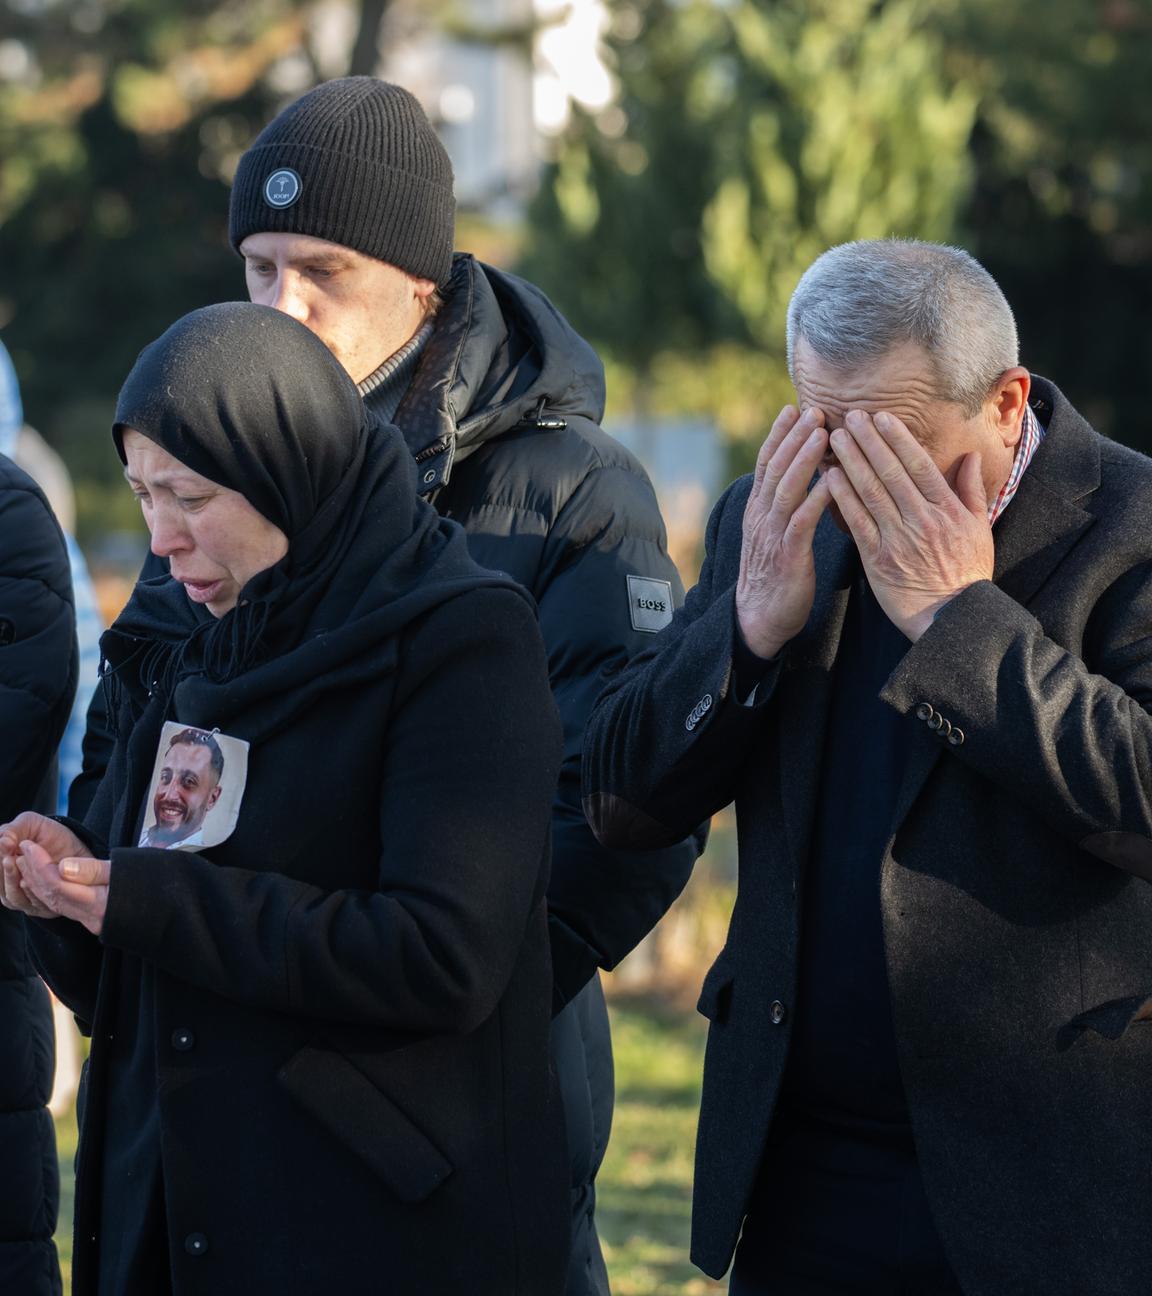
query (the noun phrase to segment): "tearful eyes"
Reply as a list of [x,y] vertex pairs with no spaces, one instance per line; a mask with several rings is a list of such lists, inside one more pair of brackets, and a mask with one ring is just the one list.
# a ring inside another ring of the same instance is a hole
[[[191,497],[176,496],[172,497],[180,508],[186,511],[195,511],[210,501],[212,495]],[[144,507],[152,504],[152,496],[148,491],[133,490],[132,493],[135,499]]]

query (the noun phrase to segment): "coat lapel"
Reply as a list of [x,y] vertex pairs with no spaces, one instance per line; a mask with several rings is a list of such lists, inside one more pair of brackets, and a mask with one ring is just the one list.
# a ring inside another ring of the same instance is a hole
[[[1041,378],[1034,378],[1032,407],[1047,427],[1047,434],[1024,475],[1015,496],[996,524],[994,583],[1022,606],[1027,606],[1091,524],[1094,518],[1078,503],[1100,486],[1100,460],[1098,436],[1052,384]],[[946,747],[922,725],[915,725],[893,823],[893,832],[898,830]]]
[[781,687],[778,764],[784,817],[797,877],[807,856],[820,781],[820,772],[831,694],[832,670],[841,637],[851,586],[860,570],[854,543],[825,515],[818,528],[814,542],[817,580],[813,609],[804,630],[789,647],[787,672]]

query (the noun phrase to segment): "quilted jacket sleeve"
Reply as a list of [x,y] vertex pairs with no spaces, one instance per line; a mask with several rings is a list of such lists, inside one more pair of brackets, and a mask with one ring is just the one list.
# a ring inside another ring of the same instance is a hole
[[750,477],[732,485],[713,509],[706,536],[706,554],[699,582],[688,595],[669,628],[607,684],[588,725],[583,764],[583,805],[599,840],[614,847],[657,847],[672,842],[733,800],[748,751],[761,730],[766,709],[774,706],[781,659],[767,666],[757,688],[754,705],[744,706],[733,695],[732,680],[735,634],[734,584],[727,574],[734,570]]
[[5,740],[0,746],[0,813],[5,821],[33,805],[50,769],[75,693],[78,671],[74,614],[68,557],[63,535],[44,497],[29,477],[5,459],[0,462],[0,713],[3,717]]
[[[683,586],[667,551],[664,528],[654,493],[645,475],[624,465],[604,465],[587,473],[554,521],[536,589],[541,627],[549,654],[550,679],[564,728],[564,758],[553,811],[553,858],[549,902],[557,1006],[571,998],[599,968],[612,969],[650,931],[684,887],[704,839],[703,829],[654,850],[620,852],[598,843],[584,816],[580,797],[580,766],[585,726],[606,679],[659,637],[655,629],[683,599]],[[638,598],[652,605],[667,600],[667,608],[634,607]]]

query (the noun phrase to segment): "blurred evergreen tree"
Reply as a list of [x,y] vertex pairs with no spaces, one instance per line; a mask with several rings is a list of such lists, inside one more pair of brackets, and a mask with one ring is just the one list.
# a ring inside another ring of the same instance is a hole
[[560,141],[529,216],[528,248],[521,269],[553,292],[576,323],[616,358],[644,374],[666,349],[687,353],[705,347],[718,338],[745,337],[740,312],[717,291],[703,261],[703,218],[718,183],[716,81],[728,61],[729,25],[719,7],[690,0],[640,0],[635,4],[612,4],[613,25],[606,49],[619,83],[619,100],[595,115],[575,105],[570,126]]
[[1051,0],[1042,15],[994,0],[970,0],[951,14],[949,47],[956,74],[965,75],[980,89],[981,107],[970,147],[977,179],[960,219],[965,242],[1001,282],[1018,316],[1024,363],[1054,379],[1100,430],[1152,454],[1152,429],[1143,415],[1152,382],[1152,332],[1146,327],[1147,303],[1152,297],[1152,100],[1146,91],[1152,67],[1152,7],[1144,0]]
[[133,502],[117,483],[120,468],[110,450],[108,429],[116,393],[140,349],[188,309],[245,294],[240,263],[226,243],[228,181],[237,158],[276,105],[266,74],[304,46],[304,8],[287,0],[83,0],[77,3],[3,1],[0,5],[0,327],[20,374],[27,418],[64,454],[77,480],[81,533],[134,518]]
[[1152,281],[1152,103],[1144,89],[1152,63],[1152,9],[1145,0],[1051,0],[1042,12],[985,0],[607,0],[612,19],[604,50],[619,84],[619,104],[595,116],[578,112],[559,141],[532,214],[526,271],[548,289],[608,358],[616,405],[710,414],[738,442],[733,466],[745,464],[776,409],[791,394],[783,363],[786,301],[804,267],[824,248],[852,238],[897,235],[959,241],[989,265],[1017,310],[1026,362],[1056,379],[1102,429],[1152,451],[1152,435],[1121,414],[1147,401],[1152,339],[1142,320]]
[[784,317],[789,296],[802,270],[826,246],[849,239],[889,234],[947,238],[970,177],[965,145],[975,116],[976,96],[962,83],[942,77],[943,35],[928,21],[941,6],[922,0],[783,0],[769,5],[761,0],[615,0],[606,51],[621,89],[618,104],[595,117],[577,111],[558,147],[530,221],[531,248],[524,264],[607,353],[623,400],[662,409],[711,413],[732,436],[758,438],[791,392],[784,366]]

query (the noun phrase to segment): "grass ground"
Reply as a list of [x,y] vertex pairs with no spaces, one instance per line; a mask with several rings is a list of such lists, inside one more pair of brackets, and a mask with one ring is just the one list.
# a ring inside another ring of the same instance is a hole
[[65,1293],[71,1289],[72,1224],[74,1197],[74,1184],[73,1165],[76,1148],[77,1130],[74,1109],[70,1109],[64,1117],[56,1122],[57,1147],[60,1165],[60,1209],[56,1241],[61,1263]]
[[[727,1288],[704,1277],[688,1261],[692,1164],[705,1025],[703,1020],[651,998],[614,997],[611,1003],[617,1074],[617,1096],[612,1141],[598,1183],[598,1220],[615,1296],[709,1296]],[[58,1241],[67,1292],[70,1288],[71,1230],[73,1195],[72,1166],[76,1137],[75,1121],[71,1115],[57,1124],[61,1169],[61,1205]]]
[[726,1291],[728,1285],[708,1279],[688,1261],[692,1170],[706,1022],[695,1014],[667,1007],[661,1000],[615,997],[610,1000],[616,1068],[617,1095],[612,1138],[598,1181],[598,1226],[605,1250],[614,1296],[705,1296]]

